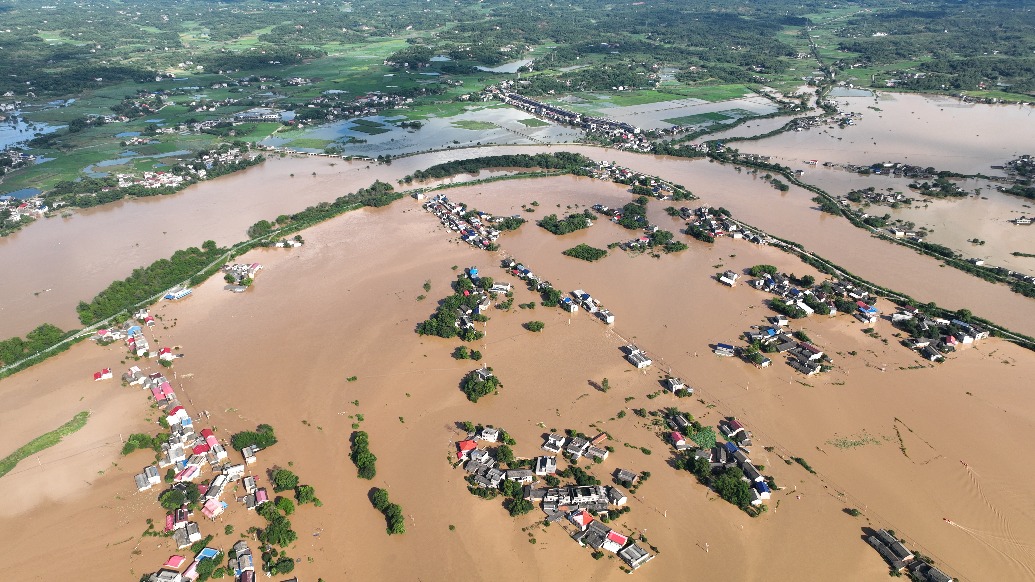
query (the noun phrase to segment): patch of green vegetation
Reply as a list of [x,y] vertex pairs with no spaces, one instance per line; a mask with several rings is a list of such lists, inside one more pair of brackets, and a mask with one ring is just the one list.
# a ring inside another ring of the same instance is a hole
[[286,146],[292,148],[323,149],[334,142],[330,140],[311,138],[297,138],[287,143]]
[[389,132],[392,129],[382,126],[384,125],[375,125],[359,124],[354,120],[354,125],[349,129],[369,135],[377,135]]
[[494,129],[498,126],[491,122],[472,120],[456,120],[451,123],[452,126],[463,129],[481,131]]
[[825,442],[834,446],[840,449],[850,449],[868,445],[880,445],[882,441],[864,432],[860,434],[847,437],[840,437],[828,440]]
[[6,457],[0,460],[0,478],[12,471],[21,460],[58,444],[64,437],[72,434],[84,427],[90,415],[89,411],[83,411],[76,414],[71,420],[57,428],[34,439],[16,450]]
[[687,126],[701,124],[707,124],[715,122],[727,121],[731,118],[719,112],[711,112],[707,113],[702,113],[662,120],[666,123]]
[[551,125],[551,124],[545,121],[535,118],[524,119],[518,120],[518,122],[527,127],[533,128],[544,127]]
[[562,252],[564,255],[590,262],[596,261],[604,257],[608,254],[606,250],[597,248],[583,243]]

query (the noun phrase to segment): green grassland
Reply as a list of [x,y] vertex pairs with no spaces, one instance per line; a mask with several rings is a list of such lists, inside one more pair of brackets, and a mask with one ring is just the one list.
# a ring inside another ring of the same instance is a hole
[[85,426],[90,415],[89,411],[83,411],[78,413],[68,422],[57,428],[34,439],[16,450],[6,457],[0,460],[0,478],[15,468],[20,461],[53,446],[58,444],[66,436],[71,435]]
[[288,142],[287,146],[293,148],[319,149],[322,150],[334,142],[330,140],[311,138],[298,138]]
[[702,124],[709,124],[716,122],[729,121],[731,117],[718,112],[705,113],[697,114],[662,120],[666,123],[677,125],[682,125],[686,126]]
[[490,130],[499,127],[495,124],[490,122],[474,120],[456,120],[451,123],[452,126],[468,130]]
[[535,118],[524,119],[518,120],[518,122],[527,127],[533,128],[544,127],[551,125],[551,124],[545,121]]

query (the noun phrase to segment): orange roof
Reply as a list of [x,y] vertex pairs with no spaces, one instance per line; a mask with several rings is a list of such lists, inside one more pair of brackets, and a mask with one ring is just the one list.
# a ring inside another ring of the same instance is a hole
[[593,521],[593,517],[585,510],[582,510],[581,512],[575,515],[572,519],[573,522],[580,526],[585,527]]

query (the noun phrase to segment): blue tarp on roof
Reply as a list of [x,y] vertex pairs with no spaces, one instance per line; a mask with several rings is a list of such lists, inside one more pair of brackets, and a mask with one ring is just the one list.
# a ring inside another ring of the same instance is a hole
[[731,442],[727,442],[723,444],[727,452],[731,454],[736,452],[738,450],[738,446],[735,443]]
[[771,491],[767,483],[763,481],[757,481],[753,483],[754,488],[760,493],[766,493]]

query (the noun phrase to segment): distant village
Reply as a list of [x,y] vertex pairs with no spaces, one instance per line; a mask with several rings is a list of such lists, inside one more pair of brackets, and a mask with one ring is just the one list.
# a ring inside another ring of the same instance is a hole
[[[753,288],[775,295],[769,305],[781,314],[767,319],[767,324],[744,333],[750,346],[739,349],[727,344],[718,344],[717,355],[740,355],[750,362],[760,367],[769,367],[771,362],[765,353],[789,353],[788,364],[805,375],[812,375],[829,369],[833,362],[820,349],[804,338],[802,332],[791,333],[785,329],[790,320],[803,318],[816,314],[831,316],[841,313],[850,314],[860,322],[872,326],[881,318],[881,311],[874,305],[876,298],[867,291],[845,281],[829,280],[816,284],[803,285],[801,280],[773,270],[761,273],[749,283]],[[990,331],[979,325],[959,319],[947,319],[926,315],[918,307],[905,305],[884,317],[894,325],[912,336],[902,343],[930,362],[939,362],[960,346],[972,344],[989,337]],[[735,286],[742,275],[729,270],[717,275],[718,282],[731,287]]]
[[[497,226],[508,219],[504,217],[495,217],[486,213],[475,211],[468,211],[467,205],[463,203],[450,201],[448,197],[443,194],[437,194],[422,205],[425,210],[435,215],[446,228],[458,234],[460,239],[476,248],[493,251],[499,247],[494,243],[499,237],[501,232]],[[524,218],[512,216],[510,220],[524,222]]]

